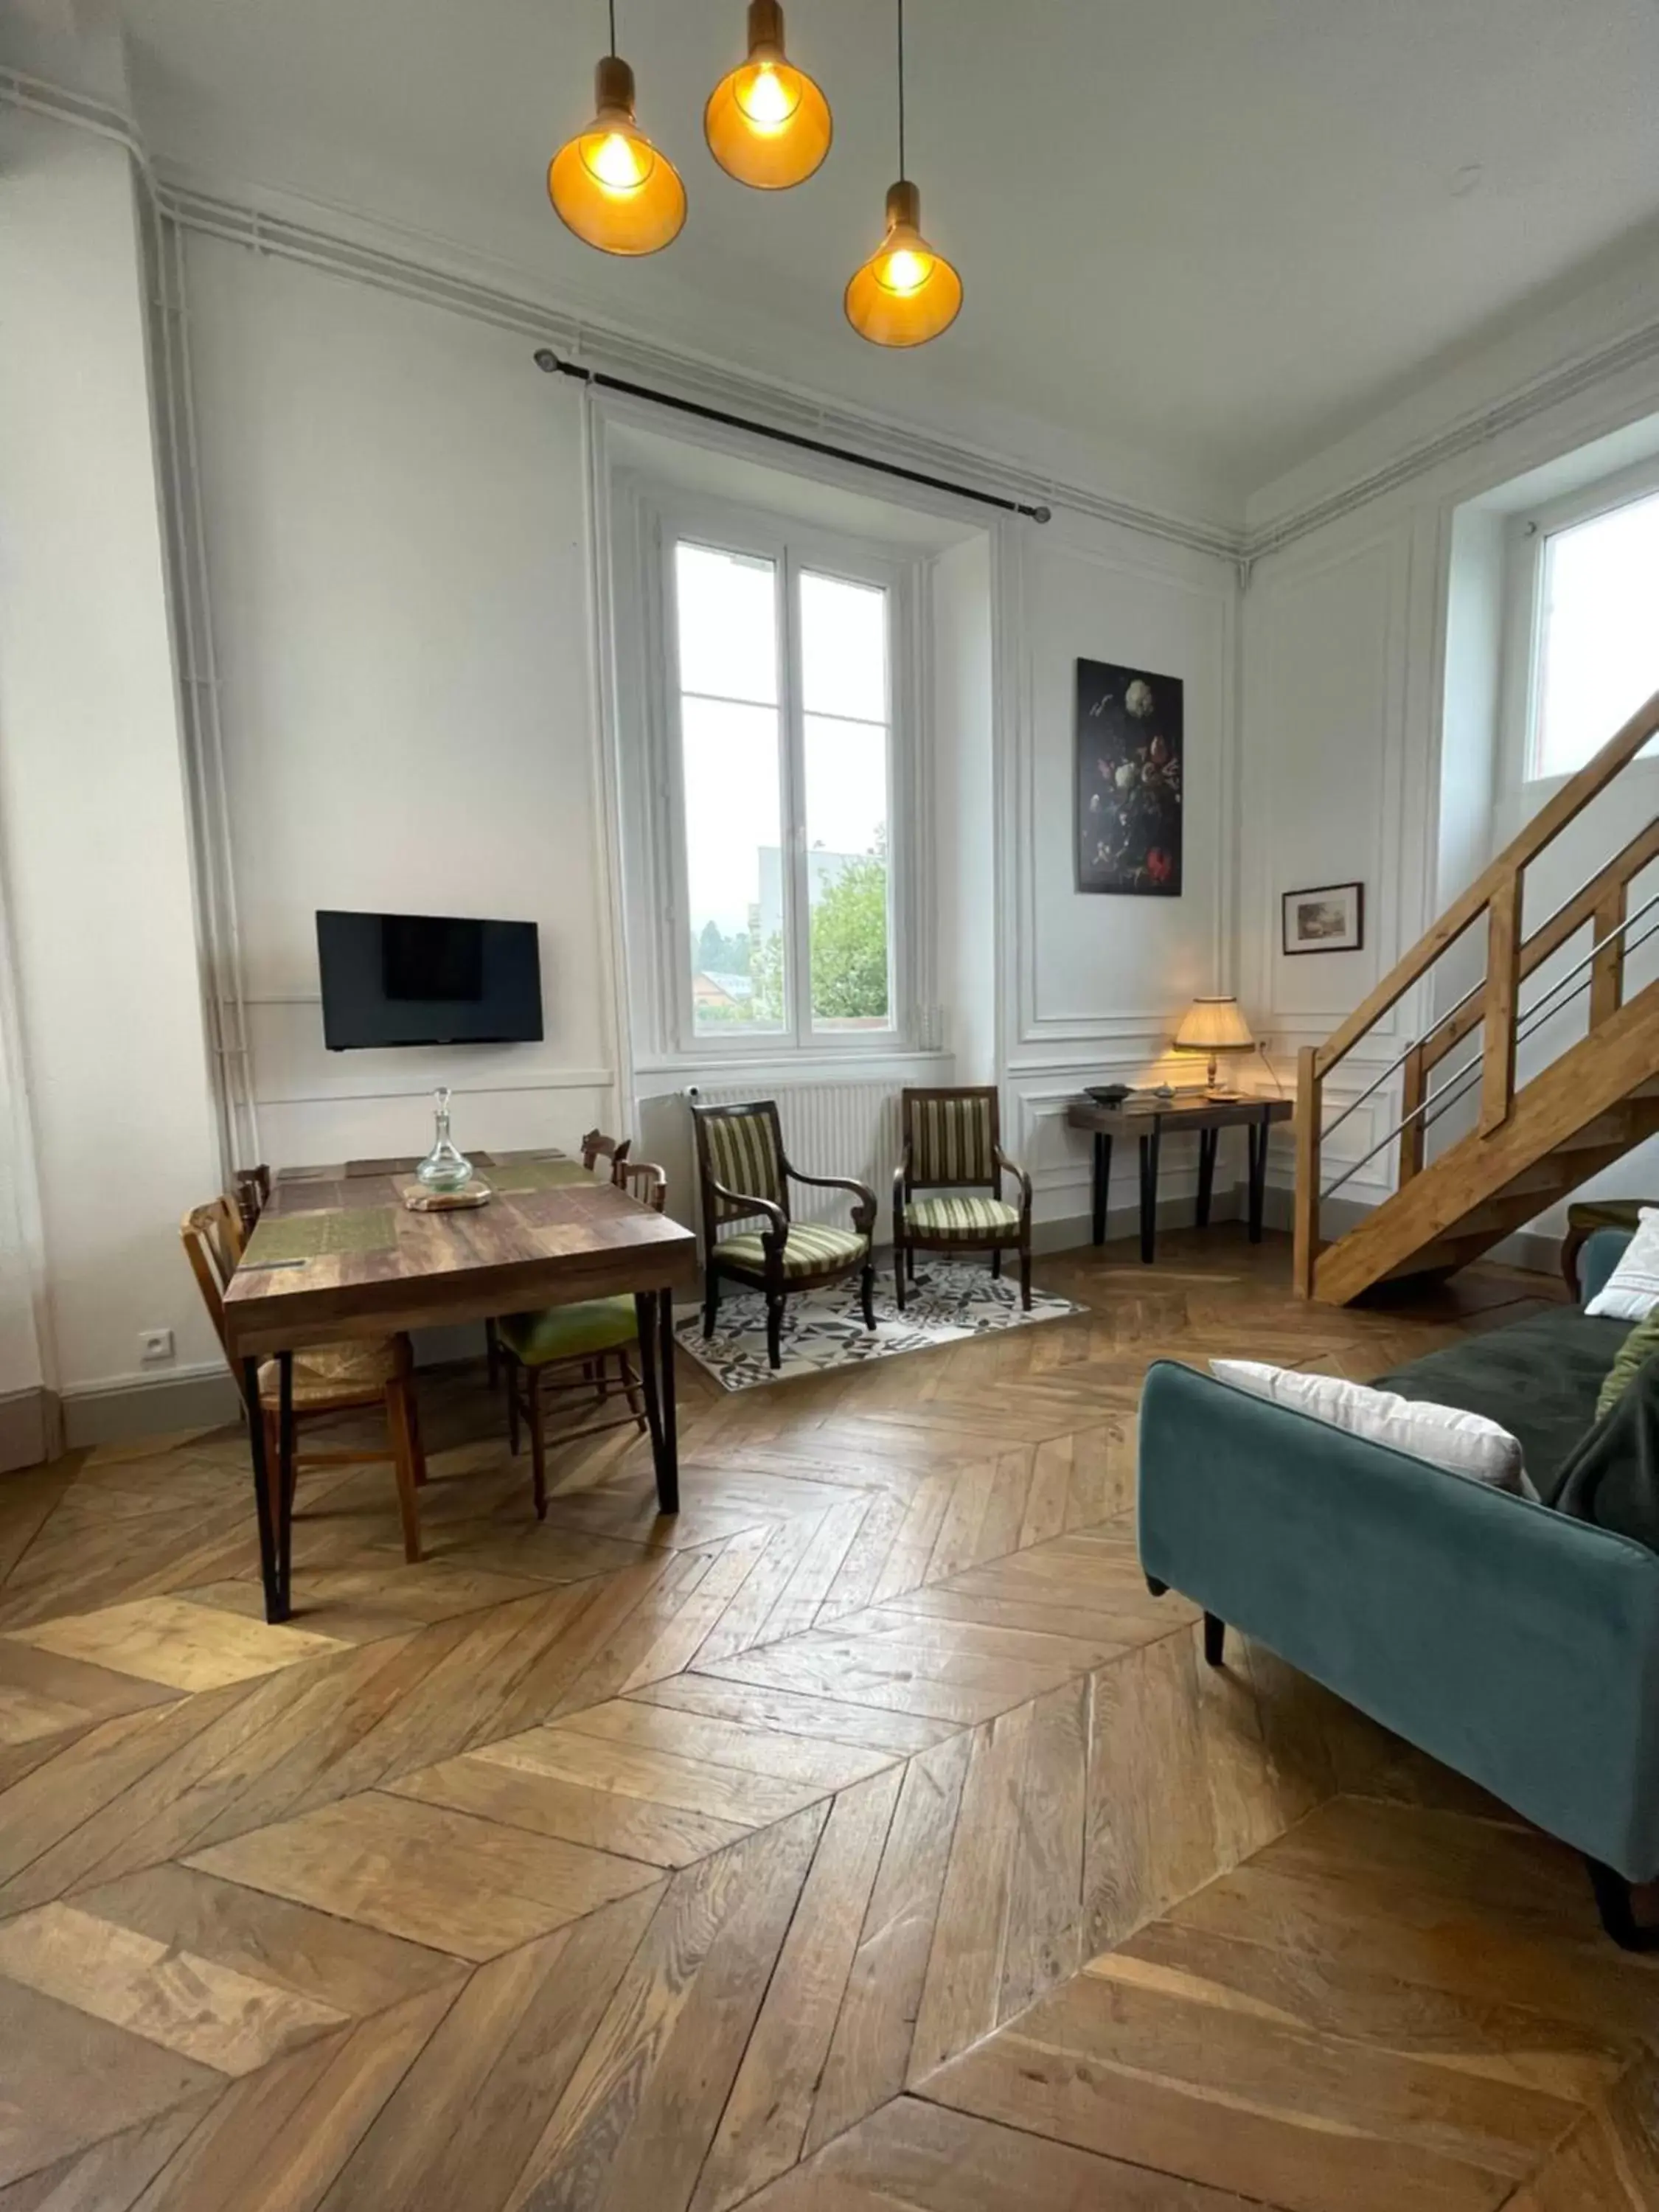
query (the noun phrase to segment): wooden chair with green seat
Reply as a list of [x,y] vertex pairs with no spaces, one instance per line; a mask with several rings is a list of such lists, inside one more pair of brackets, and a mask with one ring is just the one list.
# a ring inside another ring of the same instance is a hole
[[[872,1233],[878,1204],[872,1189],[852,1178],[807,1176],[793,1167],[785,1156],[775,1101],[692,1107],[702,1200],[705,1280],[703,1335],[713,1334],[723,1277],[763,1292],[766,1301],[769,1364],[775,1370],[781,1366],[781,1331],[786,1297],[860,1273],[865,1326],[874,1330]],[[843,1190],[852,1194],[851,1228],[792,1220],[789,1189],[792,1182],[807,1188]],[[757,1219],[763,1227],[721,1237],[721,1228]]]
[[[495,1326],[507,1387],[509,1443],[514,1455],[520,1449],[520,1421],[529,1428],[534,1500],[538,1519],[545,1518],[547,1500],[544,1415],[550,1395],[587,1392],[605,1406],[611,1389],[611,1365],[628,1409],[556,1431],[552,1442],[561,1445],[615,1428],[635,1424],[642,1434],[649,1425],[639,1371],[631,1355],[638,1349],[637,1309],[631,1293],[500,1317]],[[665,1206],[666,1180],[662,1170],[653,1164],[627,1160],[627,1146],[592,1136],[584,1141],[584,1159],[590,1167],[601,1156],[611,1158],[611,1182],[660,1213]]]
[[[586,1133],[580,1140],[580,1158],[584,1169],[591,1175],[601,1157],[611,1162],[613,1182],[620,1180],[615,1171],[625,1162],[631,1146],[631,1139],[612,1139],[596,1128]],[[484,1322],[488,1385],[492,1391],[497,1387],[501,1364],[497,1319],[492,1318]]]
[[[1029,1176],[1000,1147],[998,1093],[993,1086],[903,1090],[901,1108],[902,1159],[895,1173],[892,1205],[895,1267],[898,1306],[903,1310],[907,1279],[915,1280],[915,1252],[920,1249],[954,1254],[989,1249],[993,1275],[1000,1274],[1003,1250],[1018,1251],[1022,1308],[1030,1310],[1030,1224],[1032,1194]],[[1020,1195],[1017,1206],[1002,1197],[1003,1176],[1012,1178]]]
[[[417,1490],[426,1480],[410,1346],[406,1335],[398,1334],[385,1340],[347,1340],[307,1347],[294,1354],[292,1373],[292,1402],[296,1430],[302,1422],[347,1410],[384,1405],[388,1433],[388,1450],[335,1449],[295,1452],[295,1474],[317,1467],[392,1462],[394,1468],[405,1556],[411,1564],[422,1559]],[[245,1249],[239,1206],[222,1196],[192,1210],[180,1224],[181,1239],[204,1303],[224,1346],[223,1293]],[[259,1367],[259,1406],[244,1407],[248,1419],[261,1419],[265,1431],[266,1463],[274,1483],[278,1471],[278,1369],[274,1359]],[[232,1367],[240,1393],[240,1375]]]

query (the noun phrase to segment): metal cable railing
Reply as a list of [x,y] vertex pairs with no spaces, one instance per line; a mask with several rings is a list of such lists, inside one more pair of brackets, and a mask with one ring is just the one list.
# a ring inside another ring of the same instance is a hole
[[[1559,1012],[1591,984],[1589,971],[1597,957],[1620,939],[1659,904],[1659,893],[1656,893],[1590,950],[1518,1016],[1516,1031],[1517,1047],[1553,1012]],[[1484,1044],[1474,1054],[1320,1193],[1321,1200],[1327,1199],[1419,1119],[1425,1131],[1468,1091],[1484,1060]],[[1324,1138],[1408,1057],[1414,1046],[1411,1046],[1323,1132]],[[1624,943],[1624,957],[1627,958],[1659,933],[1657,921],[1638,938]],[[1483,978],[1435,1026],[1439,1029],[1486,987]],[[1562,994],[1569,982],[1574,987]]]

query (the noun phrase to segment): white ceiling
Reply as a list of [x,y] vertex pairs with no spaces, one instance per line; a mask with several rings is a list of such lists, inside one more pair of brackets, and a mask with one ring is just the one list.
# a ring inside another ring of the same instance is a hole
[[1581,279],[1659,244],[1659,8],[1650,0],[908,0],[910,173],[921,185],[925,226],[962,268],[967,301],[957,327],[915,357],[878,354],[846,330],[839,305],[845,278],[874,244],[894,159],[893,0],[791,0],[790,50],[830,94],[837,139],[819,176],[783,196],[749,192],[719,173],[701,142],[702,100],[741,51],[744,0],[618,0],[619,47],[638,72],[641,122],[682,167],[691,210],[682,239],[650,263],[610,262],[567,236],[544,201],[549,153],[591,110],[591,70],[605,40],[601,0],[127,0],[135,98],[154,151],[179,167],[343,206],[494,257],[605,318],[879,407],[1006,407],[1104,447],[1142,448],[1235,495],[1261,483]]

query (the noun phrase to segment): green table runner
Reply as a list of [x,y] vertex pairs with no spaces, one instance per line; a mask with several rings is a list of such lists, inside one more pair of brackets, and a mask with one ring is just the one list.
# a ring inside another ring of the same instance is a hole
[[332,1255],[378,1253],[395,1247],[394,1211],[390,1206],[276,1215],[266,1212],[258,1223],[241,1264],[249,1268]]

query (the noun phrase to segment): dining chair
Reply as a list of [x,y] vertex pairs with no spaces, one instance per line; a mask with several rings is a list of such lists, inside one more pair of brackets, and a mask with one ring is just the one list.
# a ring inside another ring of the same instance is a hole
[[[617,1180],[616,1170],[626,1161],[631,1146],[631,1139],[613,1139],[596,1128],[583,1134],[580,1148],[583,1168],[591,1175],[601,1157],[611,1162],[613,1182]],[[492,1391],[496,1388],[501,1370],[501,1360],[498,1320],[491,1318],[484,1322],[488,1386]]]
[[[919,1249],[950,1253],[988,1249],[993,1276],[1000,1275],[1004,1249],[1018,1251],[1022,1307],[1030,1310],[1030,1224],[1032,1194],[1029,1176],[1000,1146],[998,1092],[993,1085],[942,1089],[904,1089],[901,1102],[902,1160],[894,1175],[892,1215],[897,1306],[904,1310],[907,1280],[915,1281],[915,1253]],[[1001,1194],[1005,1175],[1017,1185],[1020,1202],[1011,1204]]]
[[234,1203],[244,1239],[251,1235],[270,1197],[270,1173],[269,1167],[263,1164],[253,1167],[236,1170],[234,1175]]
[[[865,1326],[874,1330],[872,1236],[877,1205],[874,1191],[853,1178],[808,1176],[792,1166],[784,1151],[776,1103],[769,1100],[732,1105],[692,1105],[702,1204],[705,1283],[703,1336],[713,1334],[723,1277],[765,1294],[769,1365],[775,1371],[781,1366],[781,1329],[787,1297],[860,1273]],[[850,1228],[792,1219],[790,1185],[846,1191],[853,1195]],[[757,1219],[763,1227],[720,1233]]]
[[[635,1355],[640,1352],[636,1304],[631,1292],[500,1317],[496,1328],[507,1386],[509,1445],[515,1456],[520,1449],[520,1422],[529,1431],[536,1517],[544,1519],[547,1508],[545,1414],[550,1399],[571,1394],[585,1394],[606,1407],[614,1383],[628,1410],[607,1413],[554,1434],[556,1446],[629,1425],[644,1433],[649,1422]],[[665,1205],[666,1177],[656,1164],[627,1159],[628,1144],[584,1139],[584,1160],[591,1168],[601,1157],[611,1159],[611,1183],[660,1214]]]
[[[410,1346],[402,1333],[384,1340],[330,1343],[307,1347],[293,1356],[291,1399],[295,1425],[339,1412],[382,1404],[386,1416],[388,1450],[321,1449],[295,1453],[295,1472],[319,1467],[392,1462],[396,1480],[405,1558],[413,1564],[422,1557],[416,1491],[426,1480]],[[246,1245],[237,1206],[222,1195],[185,1215],[179,1228],[185,1250],[222,1348],[226,1346],[223,1296]],[[258,1406],[243,1405],[246,1418],[264,1424],[266,1465],[273,1487],[279,1479],[279,1369],[274,1358],[260,1364]],[[241,1374],[232,1363],[233,1376],[242,1392]]]

